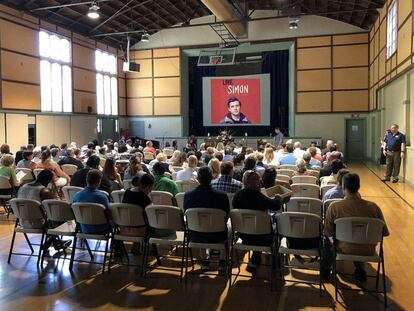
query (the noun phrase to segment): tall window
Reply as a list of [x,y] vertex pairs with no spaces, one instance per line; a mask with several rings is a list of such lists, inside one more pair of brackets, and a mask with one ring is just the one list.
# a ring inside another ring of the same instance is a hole
[[95,52],[95,65],[97,73],[96,75],[97,91],[97,114],[114,115],[118,115],[117,73],[117,61],[115,55],[110,54],[97,50]]
[[389,58],[396,52],[397,46],[397,33],[398,29],[397,24],[397,0],[395,0],[391,7],[389,8],[387,16],[387,58]]
[[41,59],[40,64],[41,86],[41,111],[66,112],[72,112],[72,83],[71,60],[71,43],[69,39],[44,31],[40,31],[39,36],[39,51]]

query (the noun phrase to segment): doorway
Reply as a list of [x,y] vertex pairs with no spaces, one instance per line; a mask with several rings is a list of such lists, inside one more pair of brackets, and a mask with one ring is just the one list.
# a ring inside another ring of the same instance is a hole
[[105,140],[109,138],[115,141],[119,141],[119,120],[116,118],[98,118],[97,121],[97,127],[98,139],[99,143],[102,143],[104,139]]
[[353,119],[346,119],[346,158],[349,160],[362,160],[366,158],[366,151],[367,147],[366,140],[366,118],[357,118]]

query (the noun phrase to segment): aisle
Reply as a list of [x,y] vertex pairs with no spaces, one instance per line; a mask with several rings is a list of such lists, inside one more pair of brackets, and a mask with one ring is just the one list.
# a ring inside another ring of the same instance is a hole
[[[327,290],[320,298],[318,287],[288,284],[277,292],[270,292],[268,283],[260,279],[242,278],[229,290],[222,278],[214,276],[190,276],[187,286],[179,283],[178,272],[173,273],[157,270],[151,273],[146,280],[135,274],[135,268],[115,267],[110,274],[101,275],[99,266],[75,264],[73,275],[69,273],[67,263],[48,261],[45,265],[44,271],[37,271],[35,258],[13,257],[11,265],[6,264],[14,221],[6,221],[2,214],[0,220],[0,301],[1,311],[12,310],[126,310],[130,309],[155,310],[253,310],[345,310],[384,310],[382,300],[378,300],[376,296],[346,292],[343,306],[335,302],[333,286],[326,283]],[[361,193],[363,197],[380,205],[392,235],[385,239],[385,260],[389,292],[389,310],[411,310],[414,304],[414,259],[412,255],[414,248],[414,211],[370,170],[362,164],[349,166],[351,170],[357,172],[361,178]],[[405,197],[414,197],[414,189],[404,184],[394,186],[403,189]],[[19,238],[17,244],[22,251],[27,247],[23,240]],[[264,277],[267,273],[267,267],[258,270],[258,275]]]

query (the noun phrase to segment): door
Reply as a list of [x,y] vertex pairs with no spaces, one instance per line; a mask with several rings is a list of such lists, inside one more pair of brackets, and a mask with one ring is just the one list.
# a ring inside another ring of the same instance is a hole
[[112,118],[98,118],[97,122],[98,140],[101,142],[109,138],[115,141],[119,141],[119,123],[118,119]]
[[346,119],[346,153],[345,157],[349,160],[358,160],[365,159],[366,149],[366,119]]

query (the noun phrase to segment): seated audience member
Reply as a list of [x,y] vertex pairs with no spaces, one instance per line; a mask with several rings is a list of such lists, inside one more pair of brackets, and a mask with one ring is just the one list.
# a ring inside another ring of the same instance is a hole
[[32,161],[33,157],[33,152],[31,151],[24,151],[23,154],[23,159],[18,162],[16,166],[16,168],[25,168],[32,169],[32,170],[36,167],[36,163],[35,163]]
[[308,147],[307,152],[310,152],[310,148],[315,148],[316,150],[317,157],[318,157],[321,162],[322,160],[321,151],[319,147],[317,147],[317,142],[315,141],[311,141],[309,148]]
[[153,146],[153,145],[152,141],[147,141],[146,144],[146,146],[143,151],[146,152],[151,152],[154,156],[155,158],[156,154],[156,150]]
[[330,146],[330,147],[328,152],[323,156],[323,158],[325,161],[328,160],[331,154],[335,154],[335,158],[339,159],[343,161],[343,153],[339,151],[339,147],[338,144],[334,143]]
[[66,151],[68,144],[66,143],[62,143],[60,147],[60,152],[62,157],[66,156]]
[[303,150],[302,147],[301,143],[298,141],[297,140],[294,144],[294,150],[293,152],[296,158],[298,159],[302,159],[304,154],[305,154],[306,151]]
[[310,162],[312,158],[310,153],[306,152],[305,153],[303,156],[303,160],[305,161],[305,168],[308,169],[312,169],[312,164],[311,166]]
[[171,164],[176,161],[177,161],[177,160],[180,156],[181,155],[181,151],[177,150],[175,150],[172,155],[168,160],[167,158],[167,163]]
[[118,158],[121,160],[129,160],[130,156],[129,150],[125,144],[121,144],[118,148]]
[[188,158],[188,166],[185,168],[177,172],[176,180],[184,181],[193,180],[194,180],[194,176],[193,173],[194,173],[197,166],[198,161],[196,156],[194,155],[190,155]]
[[203,156],[204,162],[207,166],[208,164],[213,157],[214,159],[214,148],[212,147],[208,147],[206,150],[205,154]]
[[221,153],[217,153],[216,152],[215,157],[219,162],[222,162],[223,158],[223,154]]
[[[88,172],[92,169],[98,170],[99,168],[100,159],[97,155],[92,155],[92,156],[88,158],[85,168],[76,171],[72,177],[70,183],[71,186],[82,187],[82,188],[86,187],[87,183],[86,181]],[[112,191],[112,187],[109,179],[104,175],[102,175],[101,182],[99,186],[99,190],[102,190],[108,192],[106,193],[111,193]]]
[[108,142],[106,145],[106,155],[107,159],[109,157],[116,157],[117,153],[116,148],[115,150],[115,146],[112,142]]
[[333,161],[338,159],[338,155],[340,154],[334,153],[330,153],[328,159],[327,157],[327,161],[323,163],[323,166],[321,170],[320,168],[320,177],[328,176],[332,174],[332,163]]
[[344,198],[344,196],[342,188],[342,179],[344,175],[350,173],[350,171],[346,169],[340,169],[337,174],[337,182],[336,186],[328,190],[324,195],[322,199],[323,202],[330,199],[340,199]]
[[279,163],[275,157],[274,151],[272,147],[266,147],[265,150],[264,158],[263,163],[267,164],[268,165],[274,166],[278,166]]
[[103,146],[102,148],[99,148],[98,152],[98,156],[102,159],[106,159],[106,150]]
[[212,172],[213,180],[213,181],[217,180],[219,178],[220,174],[220,162],[217,158],[213,158],[209,161],[208,166]]
[[[229,213],[230,209],[229,201],[227,195],[223,192],[212,189],[211,182],[213,178],[212,173],[209,167],[201,167],[197,174],[197,179],[200,184],[198,187],[185,193],[184,198],[184,210],[186,211],[193,208],[213,208],[222,210],[227,214]],[[225,241],[228,235],[228,231],[209,233],[205,233],[193,231],[188,232],[190,241],[201,243],[219,243]],[[224,271],[225,263],[225,256],[224,252],[220,252],[220,261],[219,266],[221,271]],[[209,263],[205,260],[202,260],[202,270],[208,270]],[[201,252],[202,256],[205,256],[205,252]],[[205,257],[202,259],[208,259]]]
[[326,143],[325,148],[321,150],[321,154],[324,158],[326,154],[327,153],[330,151],[330,147],[334,144],[334,141],[332,140],[327,140]]
[[322,167],[322,162],[317,157],[317,151],[316,147],[310,147],[308,150],[311,156],[311,160],[309,162],[310,165],[313,166]]
[[138,161],[141,165],[142,168],[144,172],[150,174],[150,170],[149,170],[147,165],[145,164],[143,160],[144,158],[143,154],[139,152],[136,152],[135,155],[137,157]]
[[277,173],[276,169],[273,167],[269,167],[267,168],[266,168],[262,176],[262,186],[266,189],[270,188],[276,185],[276,181]]
[[244,166],[245,156],[243,153],[240,153],[233,157],[233,162],[234,168],[235,170],[240,168],[241,170]]
[[184,152],[180,152],[179,156],[174,159],[171,164],[172,166],[177,167],[183,167],[187,160],[187,154]]
[[49,169],[54,173],[54,177],[53,180],[56,186],[61,187],[65,186],[66,184],[70,182],[70,177],[61,169],[59,165],[51,161],[51,154],[49,149],[47,149],[42,152],[41,157],[41,162],[37,163],[36,168],[41,169]]
[[220,153],[224,154],[225,147],[224,146],[223,142],[218,142],[216,148],[216,153]]
[[55,148],[51,148],[50,150],[52,158],[52,161],[56,163],[57,163],[61,160],[60,155],[60,149],[56,147]]
[[[254,171],[248,169],[243,176],[243,180],[244,188],[235,194],[233,200],[233,209],[249,209],[260,210],[266,212],[279,210],[282,206],[281,200],[280,196],[276,196],[275,199],[271,199],[263,194],[261,191],[262,183],[260,175]],[[241,234],[239,235],[244,244],[263,246],[270,246],[273,240],[271,235],[251,235]],[[254,252],[249,263],[249,269],[254,269],[261,261],[261,252]]]
[[117,169],[115,165],[115,160],[112,158],[107,158],[102,172],[104,176],[106,176],[110,182],[113,190],[118,190],[123,188],[123,185],[122,180],[120,175],[117,171]]
[[211,183],[212,188],[216,190],[222,191],[228,193],[234,193],[242,189],[243,185],[241,182],[233,178],[234,173],[233,164],[232,162],[225,162],[223,161],[220,165],[220,169],[221,175],[216,180]]
[[2,144],[0,148],[0,157],[2,157],[4,155],[11,155],[10,148],[11,147],[7,144]]
[[323,186],[330,184],[336,184],[337,182],[337,174],[339,170],[344,168],[342,161],[335,159],[332,163],[331,165],[332,171],[331,175],[320,178],[320,185]]
[[263,163],[264,157],[263,153],[259,152],[257,152],[256,155],[257,160],[256,163],[256,167],[263,167],[265,170],[268,166],[268,165]]
[[233,160],[233,151],[231,147],[227,146],[226,147],[224,150],[224,154],[223,161],[230,162],[234,161]]
[[141,177],[145,172],[138,156],[133,155],[129,160],[128,166],[124,173],[124,180],[132,180],[135,176]]
[[244,162],[244,167],[241,169],[235,170],[234,177],[237,180],[242,181],[244,172],[248,170],[255,170],[256,166],[256,161],[255,157],[251,156],[250,156],[246,158]]
[[[101,183],[102,176],[103,174],[98,170],[94,169],[90,169],[87,174],[87,186],[81,191],[75,194],[73,201],[73,203],[95,203],[102,204],[106,210],[109,208],[109,201],[107,196],[103,193],[98,190]],[[81,225],[81,230],[83,233],[96,234],[102,234],[108,232],[111,228],[110,224],[103,224],[101,225]]]
[[296,176],[309,175],[307,171],[306,164],[305,160],[303,159],[298,159],[296,163],[297,169],[294,174]]
[[75,158],[75,153],[74,155],[75,150],[72,148],[68,148],[66,152],[67,155],[57,162],[58,165],[61,166],[65,164],[69,164],[76,165],[78,169],[82,169],[84,167],[81,161]]
[[154,190],[157,191],[165,191],[171,193],[174,197],[179,191],[178,187],[175,181],[164,175],[165,171],[164,167],[161,163],[157,162],[159,163],[155,163],[153,167],[152,167],[155,178],[155,185]]
[[294,151],[293,146],[292,144],[286,144],[286,150],[287,154],[284,155],[280,160],[280,165],[296,165],[297,158],[296,157],[293,152]]
[[[359,193],[360,183],[360,179],[358,175],[353,173],[347,173],[342,178],[342,186],[345,197],[343,200],[332,203],[329,207],[326,214],[324,230],[324,234],[329,238],[325,239],[324,248],[322,259],[322,266],[321,275],[325,278],[329,278],[333,260],[332,245],[331,243],[335,228],[334,224],[335,220],[346,217],[366,217],[379,219],[385,222],[382,212],[376,203],[362,199]],[[356,244],[338,241],[337,246],[338,251],[342,253],[347,254],[366,256],[370,256],[374,254],[375,250],[375,245],[370,244],[366,245],[362,244]],[[355,277],[357,281],[362,282],[366,281],[367,276],[363,262],[354,262],[355,268]],[[389,232],[385,223],[384,232],[384,236],[388,236]]]
[[13,187],[19,187],[21,183],[17,180],[15,171],[13,167],[14,162],[14,158],[12,155],[8,154],[3,154],[0,160],[1,165],[0,168],[0,176],[7,178],[9,182],[12,187],[11,189],[0,189],[0,194],[6,195],[10,195],[13,194]]
[[17,165],[17,163],[23,159],[23,152],[27,150],[27,147],[25,146],[21,146],[19,151],[16,152],[14,160],[14,164]]
[[195,156],[196,156],[198,161],[197,163],[197,167],[201,167],[206,165],[205,164],[202,160],[202,155],[201,151],[197,151],[195,152]]

